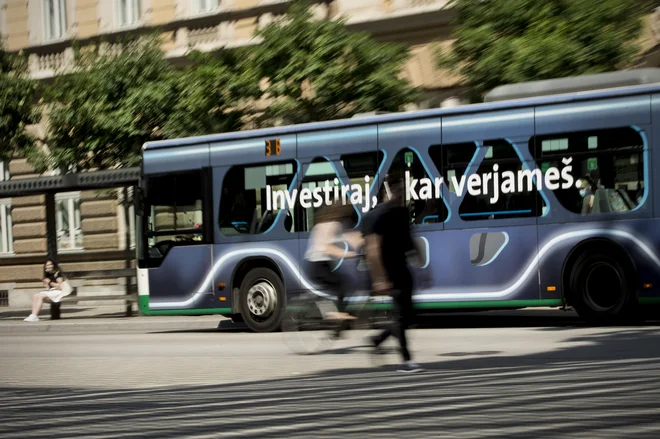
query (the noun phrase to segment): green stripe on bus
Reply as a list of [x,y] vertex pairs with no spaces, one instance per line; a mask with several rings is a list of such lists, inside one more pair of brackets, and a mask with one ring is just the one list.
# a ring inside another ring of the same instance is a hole
[[[563,306],[562,299],[545,299],[543,300],[520,300],[498,301],[440,302],[427,302],[415,303],[414,307],[420,309],[449,309],[454,308],[458,309],[465,308],[510,308],[533,307],[546,307]],[[376,303],[372,304],[348,304],[346,310],[365,309],[371,309],[375,310],[392,309],[392,303]],[[304,308],[300,306],[288,306],[288,310],[296,310],[300,311]]]
[[[424,302],[414,304],[414,307],[420,309],[445,309],[476,308],[510,308],[533,307],[544,307],[563,306],[562,299],[544,299],[542,300],[522,300],[488,301],[441,302]],[[140,311],[145,315],[190,315],[213,314],[231,314],[231,308],[182,309],[178,310],[153,310],[149,309],[149,296],[139,296],[139,303]],[[358,305],[348,305],[346,310],[358,309],[363,306],[368,309],[391,309],[392,305],[389,303],[376,303],[378,304]],[[640,303],[660,303],[660,298],[641,298]],[[291,310],[301,308],[296,306],[290,306],[287,308]]]
[[231,308],[214,308],[192,309],[164,310],[153,310],[149,309],[149,296],[145,295],[141,295],[138,299],[140,312],[144,315],[151,315],[155,316],[164,315],[203,315],[226,314],[231,314]]
[[475,301],[453,302],[428,302],[416,303],[414,306],[421,309],[458,308],[509,308],[513,307],[517,308],[522,307],[541,307],[562,306],[563,304],[562,299],[545,299],[541,300],[514,300],[492,301]]
[[638,300],[640,304],[660,304],[660,297],[642,297],[638,299]]

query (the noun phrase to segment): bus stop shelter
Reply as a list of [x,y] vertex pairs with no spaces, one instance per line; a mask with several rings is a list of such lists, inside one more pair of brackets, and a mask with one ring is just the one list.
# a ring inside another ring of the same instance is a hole
[[[78,191],[112,189],[123,189],[123,198],[127,201],[129,188],[133,188],[133,195],[137,194],[136,188],[139,186],[141,171],[139,167],[130,168],[85,172],[55,176],[51,176],[11,180],[0,182],[0,198],[8,198],[32,196],[45,196],[46,249],[48,258],[59,261],[58,252],[56,194],[60,193]],[[66,273],[72,277],[92,279],[126,278],[126,293],[129,294],[130,278],[135,276],[135,269],[131,269],[131,261],[135,258],[128,244],[125,249],[125,270],[96,270],[92,272],[78,272]],[[129,231],[126,229],[126,244],[130,241]],[[127,302],[127,315],[131,314],[131,305]],[[125,209],[126,220],[128,225],[129,210]],[[55,318],[59,318],[59,307],[56,314]]]

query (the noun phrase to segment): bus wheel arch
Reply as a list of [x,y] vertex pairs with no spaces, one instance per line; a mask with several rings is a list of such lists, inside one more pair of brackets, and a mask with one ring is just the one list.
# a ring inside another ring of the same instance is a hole
[[279,328],[285,305],[286,291],[282,272],[280,268],[273,260],[263,257],[255,257],[244,260],[237,267],[232,277],[231,287],[232,295],[232,311],[235,315],[234,320],[244,322],[252,330],[256,332],[271,332]]
[[[636,267],[628,251],[618,243],[612,240],[604,238],[592,238],[580,242],[571,249],[564,262],[562,269],[562,297],[566,304],[573,307],[583,319],[596,323],[605,322],[626,317],[635,309],[638,278]],[[620,285],[609,290],[605,285],[613,286]]]

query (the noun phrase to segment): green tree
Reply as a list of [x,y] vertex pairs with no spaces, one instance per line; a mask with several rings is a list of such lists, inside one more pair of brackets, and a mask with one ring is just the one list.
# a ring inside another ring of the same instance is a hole
[[258,80],[246,73],[245,62],[238,59],[238,54],[223,53],[219,56],[192,52],[185,67],[175,68],[162,51],[160,38],[154,35],[125,40],[107,50],[102,50],[102,45],[77,48],[75,69],[58,76],[45,95],[45,100],[49,110],[49,123],[46,141],[50,152],[44,163],[55,168],[84,170],[92,168],[102,169],[135,165],[139,163],[143,144],[148,141],[205,134],[240,129],[246,110],[242,97],[250,93],[254,96],[258,91]]
[[57,76],[53,84],[46,92],[45,99],[50,114],[46,142],[50,152],[49,165],[55,168],[84,170],[91,168],[107,169],[117,166],[132,166],[139,162],[141,149],[144,142],[163,138],[162,129],[172,108],[176,102],[176,92],[175,85],[176,73],[165,58],[158,37],[127,40],[116,46],[106,46],[102,44],[77,48],[74,70]]
[[177,99],[171,114],[163,127],[163,134],[169,138],[182,137],[240,130],[252,113],[251,100],[259,97],[259,79],[255,72],[246,61],[247,57],[244,50],[226,51],[216,54],[193,52],[188,56],[190,63],[176,80]]
[[639,50],[635,43],[642,29],[642,18],[646,8],[642,1],[634,0],[548,0],[541,2],[534,0],[452,0],[452,6],[456,9],[455,30],[456,39],[450,52],[439,54],[439,65],[457,70],[471,89],[473,101],[480,101],[484,93],[499,85],[513,83],[612,71],[630,66]]
[[36,81],[29,78],[27,60],[23,57],[4,50],[4,42],[0,39],[0,158],[7,160],[16,154],[31,155],[35,149],[35,139],[26,131],[26,127],[31,124],[38,123],[40,116],[36,103],[36,95],[38,87]]
[[282,119],[290,123],[297,123],[345,118],[357,113],[377,110],[386,111],[398,111],[401,106],[414,100],[418,92],[400,77],[401,71],[409,56],[408,48],[401,45],[374,41],[369,35],[348,31],[344,20],[315,19],[308,5],[303,2],[295,2],[281,21],[272,22],[255,33],[263,41],[252,50],[251,59],[259,77],[267,80],[263,97],[269,101],[259,124],[268,125]]

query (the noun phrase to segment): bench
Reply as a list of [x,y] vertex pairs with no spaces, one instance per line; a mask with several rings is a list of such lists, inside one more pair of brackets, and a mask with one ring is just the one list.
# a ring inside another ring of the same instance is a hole
[[[71,294],[65,297],[59,302],[50,304],[51,320],[55,320],[60,319],[61,311],[61,305],[64,303],[75,303],[85,301],[95,301],[100,300],[105,301],[114,300],[123,301],[126,305],[126,317],[132,316],[132,304],[138,301],[138,296],[136,290],[136,285],[129,285],[125,294],[118,295],[118,294],[94,296],[77,296],[77,287],[73,287]],[[110,279],[123,277],[128,278],[136,276],[136,269],[116,269],[114,270],[106,270],[86,271],[70,272],[66,273],[68,279]]]

